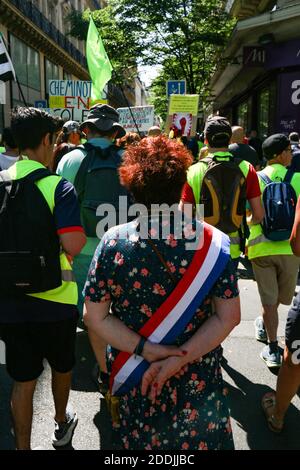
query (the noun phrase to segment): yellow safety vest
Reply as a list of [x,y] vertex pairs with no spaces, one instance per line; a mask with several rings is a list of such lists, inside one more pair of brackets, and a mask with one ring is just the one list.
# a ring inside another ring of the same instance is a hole
[[[187,178],[188,183],[193,191],[195,202],[197,204],[199,203],[202,183],[207,167],[206,162],[200,161],[197,164],[193,165],[188,169]],[[238,231],[228,234],[230,241],[230,254],[232,259],[240,258],[239,257],[241,253],[240,248],[240,237]],[[240,168],[246,179],[249,171],[250,163],[243,160],[239,165],[239,169]],[[213,155],[208,156],[218,156],[218,161],[229,161],[229,156],[232,155],[228,152],[218,152]]]
[[[65,253],[61,252],[60,257],[60,261],[62,276],[62,282],[61,286],[51,290],[40,293],[28,294],[28,295],[49,301],[72,305],[77,305],[78,297],[78,291],[71,266]],[[55,190],[62,177],[55,175],[51,175],[40,180],[35,183],[43,195],[53,215],[55,205]],[[8,170],[12,179],[15,180],[20,179],[26,176],[36,170],[46,168],[41,164],[31,160],[22,160],[17,162],[12,166]]]
[[[247,243],[248,249],[248,258],[253,259],[259,257],[275,255],[293,255],[290,245],[289,240],[281,241],[271,241],[264,236],[261,224],[258,224],[250,226],[250,235]],[[273,182],[277,180],[282,181],[287,173],[287,169],[283,165],[275,163],[266,167],[263,171]],[[295,173],[292,178],[291,183],[298,197],[300,193],[300,173]],[[262,194],[265,187],[264,182],[259,178],[261,192]]]

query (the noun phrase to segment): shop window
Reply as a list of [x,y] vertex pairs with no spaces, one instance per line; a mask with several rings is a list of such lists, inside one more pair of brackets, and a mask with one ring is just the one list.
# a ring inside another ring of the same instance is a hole
[[269,88],[263,90],[259,93],[258,100],[258,133],[259,137],[263,140],[267,138],[269,134],[270,122],[270,92]]
[[[39,53],[11,34],[10,37],[11,58],[19,81],[27,104],[33,105],[35,100],[40,99],[40,92],[41,88],[40,77],[40,60]],[[12,81],[12,98],[13,106],[20,104],[24,106],[17,84]]]
[[68,73],[64,70],[63,73],[63,79],[66,80],[72,80],[72,74]]
[[45,59],[45,85],[46,93],[48,96],[49,86],[49,80],[58,80],[59,78],[59,66],[55,64],[47,59]]
[[0,134],[2,138],[2,134],[4,126],[4,105],[0,104]]
[[251,108],[252,102],[251,104],[251,99],[248,100],[240,104],[237,109],[237,125],[242,126],[246,133],[248,131],[250,123]]

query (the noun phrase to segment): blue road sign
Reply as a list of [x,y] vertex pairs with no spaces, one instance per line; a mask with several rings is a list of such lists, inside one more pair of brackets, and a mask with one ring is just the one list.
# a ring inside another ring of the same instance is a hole
[[38,100],[34,102],[34,107],[37,108],[47,108],[47,101],[45,100]]
[[174,81],[176,80],[171,80],[167,81],[167,94],[168,98],[171,94],[177,94],[184,95],[186,92],[186,81],[184,80]]

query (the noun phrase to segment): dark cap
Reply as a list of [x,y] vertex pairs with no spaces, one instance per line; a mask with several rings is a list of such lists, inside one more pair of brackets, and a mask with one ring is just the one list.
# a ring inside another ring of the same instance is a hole
[[291,134],[290,132],[289,139],[291,143],[293,142],[294,143],[299,143],[299,136],[298,132],[292,132]]
[[62,129],[65,134],[70,134],[73,132],[79,132],[79,128],[80,126],[78,122],[76,121],[68,120],[70,121],[66,121],[63,126]]
[[99,104],[92,107],[89,111],[87,118],[87,120],[82,123],[80,127],[82,130],[89,122],[95,126],[102,132],[110,131],[114,129],[114,130],[118,131],[117,138],[121,138],[121,137],[125,136],[126,132],[124,128],[119,124],[119,113],[112,107],[108,105],[104,104]]
[[287,136],[283,134],[274,134],[266,139],[263,143],[262,146],[263,153],[266,159],[269,160],[275,158],[283,152],[290,144],[290,142]]
[[210,146],[214,146],[220,142],[226,143],[226,141],[228,145],[232,135],[232,131],[231,126],[227,118],[219,116],[213,116],[207,119],[204,131],[205,132],[205,136],[208,141]]

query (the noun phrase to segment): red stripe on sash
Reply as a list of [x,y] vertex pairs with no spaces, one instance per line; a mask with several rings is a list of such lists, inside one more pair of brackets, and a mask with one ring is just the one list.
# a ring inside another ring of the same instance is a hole
[[168,297],[153,315],[139,331],[142,336],[149,337],[157,327],[177,304],[197,274],[205,259],[211,244],[211,241],[213,233],[211,227],[206,225],[204,228],[202,236],[206,237],[204,244],[201,236],[201,245],[203,242],[203,247],[195,252],[194,256],[187,270],[184,275],[178,283],[176,287]]
[[[204,246],[200,249],[196,250],[192,260],[185,273],[174,290],[146,323],[146,324],[137,332],[145,337],[149,337],[158,326],[166,317],[179,301],[199,271],[206,257],[211,244],[213,233],[213,228],[203,222],[203,233],[199,243]],[[131,356],[133,354],[126,352],[120,352],[115,359],[113,363],[113,370],[110,379],[110,384],[112,388],[113,380],[116,372],[119,371]]]

